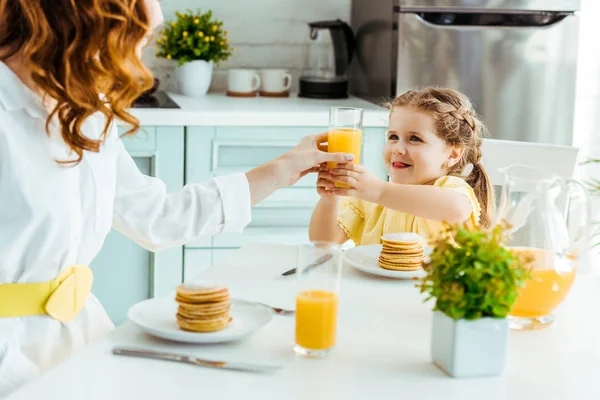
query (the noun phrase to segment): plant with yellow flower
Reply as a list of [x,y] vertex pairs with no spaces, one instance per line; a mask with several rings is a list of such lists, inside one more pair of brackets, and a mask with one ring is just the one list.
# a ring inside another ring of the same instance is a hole
[[230,45],[227,36],[227,31],[222,29],[223,22],[213,18],[211,10],[203,13],[199,10],[195,12],[188,9],[186,13],[175,12],[176,21],[166,21],[157,41],[158,51],[156,57],[177,60],[180,66],[188,62],[198,60],[211,61],[218,65],[222,61],[226,60],[233,54],[233,49]]

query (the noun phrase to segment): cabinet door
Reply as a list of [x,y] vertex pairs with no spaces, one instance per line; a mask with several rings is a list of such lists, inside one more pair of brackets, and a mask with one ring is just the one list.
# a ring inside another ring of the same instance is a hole
[[[186,182],[195,182],[208,180],[214,177],[236,172],[247,171],[277,157],[283,153],[292,149],[304,136],[318,132],[326,131],[327,127],[223,127],[188,127],[186,142]],[[252,220],[248,228],[266,229],[271,228],[307,230],[312,212],[318,200],[318,196],[315,188],[316,174],[309,174],[293,186],[279,190],[252,208]],[[363,133],[363,146],[361,159],[367,168],[382,179],[388,179],[382,159],[382,151],[386,141],[385,128],[364,128]],[[211,247],[210,237],[189,244],[188,247],[201,248]],[[217,235],[212,240],[213,247],[221,247],[221,235]],[[250,231],[247,229],[237,237],[248,237]],[[238,238],[238,242],[245,242],[244,238]]]
[[[190,127],[187,132],[186,151],[186,178],[188,183],[208,180],[214,177],[239,172],[246,172],[289,151],[305,136],[316,132],[323,131],[324,127]],[[315,189],[316,175],[312,174],[303,178],[292,187],[279,190],[254,207],[251,226],[307,226],[311,211],[318,199]],[[289,209],[294,209],[295,213],[290,213]]]
[[[182,281],[183,267],[183,248],[178,247],[154,253],[149,252],[118,232],[111,230],[100,252],[91,264],[94,275],[93,293],[99,298],[113,322],[118,325],[126,320],[128,308],[138,302],[159,295],[166,294]],[[144,127],[134,136],[128,136],[123,139],[126,148],[132,156],[140,170],[145,174],[157,177],[165,182],[168,191],[177,191],[183,186],[184,168],[184,129],[179,127]],[[121,134],[127,129],[123,128]]]

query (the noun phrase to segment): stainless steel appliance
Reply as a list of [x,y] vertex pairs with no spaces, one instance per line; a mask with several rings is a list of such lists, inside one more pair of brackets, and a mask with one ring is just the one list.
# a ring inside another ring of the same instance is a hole
[[354,50],[354,37],[350,25],[338,19],[330,21],[320,21],[308,23],[310,29],[309,33],[311,41],[308,50],[306,64],[299,80],[299,97],[335,99],[348,97],[348,84],[349,80],[348,73]]
[[571,145],[573,138],[573,125],[577,62],[580,0],[352,0],[352,25],[356,40],[356,58],[351,68],[350,92],[375,102],[402,93],[408,89],[433,85],[451,87],[462,91],[469,96],[488,127],[492,138]]

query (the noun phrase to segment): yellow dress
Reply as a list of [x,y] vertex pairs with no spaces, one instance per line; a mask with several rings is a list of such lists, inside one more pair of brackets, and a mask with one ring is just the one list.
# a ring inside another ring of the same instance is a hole
[[[403,232],[411,232],[419,234],[426,239],[436,234],[441,230],[442,222],[419,217],[399,211],[386,208],[378,204],[369,202],[354,198],[350,198],[343,203],[338,214],[338,225],[344,230],[348,237],[354,241],[356,245],[379,244],[381,236],[386,233]],[[462,178],[454,176],[445,176],[436,180],[433,186],[454,190],[464,195],[472,202],[473,210],[468,220],[474,227],[478,225],[481,208],[473,190]]]

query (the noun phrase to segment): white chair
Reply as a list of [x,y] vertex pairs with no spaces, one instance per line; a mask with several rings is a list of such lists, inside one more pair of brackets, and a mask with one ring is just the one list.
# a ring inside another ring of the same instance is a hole
[[[534,143],[485,139],[482,146],[482,161],[494,188],[497,208],[499,204],[502,187],[505,183],[505,178],[499,169],[513,165],[525,165],[544,170],[564,178],[573,178],[578,161],[579,149],[574,147]],[[568,207],[568,197],[558,200],[562,207]],[[518,235],[524,237],[532,234],[526,230],[522,230]],[[527,191],[529,187],[516,187],[517,191]]]
[[502,186],[504,183],[504,178],[498,169],[517,164],[530,166],[545,170],[566,178],[573,178],[578,159],[579,149],[574,147],[524,142],[511,141],[491,139],[484,139],[482,147],[482,161],[491,181],[494,186]]

